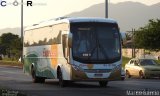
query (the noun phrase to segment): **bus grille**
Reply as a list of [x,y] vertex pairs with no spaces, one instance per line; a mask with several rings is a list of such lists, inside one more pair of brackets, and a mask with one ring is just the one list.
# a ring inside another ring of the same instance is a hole
[[111,69],[84,69],[85,72],[90,73],[106,73],[111,72]]

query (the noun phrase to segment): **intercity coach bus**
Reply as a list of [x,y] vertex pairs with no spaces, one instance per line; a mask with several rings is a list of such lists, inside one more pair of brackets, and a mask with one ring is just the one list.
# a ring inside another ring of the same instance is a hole
[[121,41],[119,29],[117,22],[115,20],[102,18],[89,18],[75,17],[77,18],[69,17],[64,18],[60,18],[46,21],[38,24],[34,24],[34,25],[25,29],[24,32],[23,54],[24,64],[23,68],[24,72],[29,74],[32,76],[33,82],[37,83],[44,83],[46,79],[58,79],[61,87],[65,86],[70,81],[94,81],[99,82],[100,87],[105,87],[109,81],[121,80],[121,68],[122,60],[121,45]]

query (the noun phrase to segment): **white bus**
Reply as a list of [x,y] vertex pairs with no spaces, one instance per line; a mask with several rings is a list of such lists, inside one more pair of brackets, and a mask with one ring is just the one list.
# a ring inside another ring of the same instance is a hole
[[65,86],[69,81],[94,81],[99,82],[100,87],[105,87],[108,83],[108,81],[121,80],[121,69],[122,59],[120,34],[118,25],[116,21],[111,19],[99,18],[82,18],[78,17],[76,18],[62,18],[46,21],[38,24],[34,24],[34,25],[25,29],[24,34],[23,54],[24,64],[23,68],[25,73],[31,74],[34,82],[44,83],[46,79],[58,79],[61,87]]

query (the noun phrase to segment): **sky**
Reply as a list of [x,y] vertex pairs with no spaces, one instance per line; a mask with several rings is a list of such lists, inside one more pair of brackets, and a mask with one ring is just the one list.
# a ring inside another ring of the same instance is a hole
[[[77,12],[85,9],[95,4],[103,3],[106,1],[104,0],[32,0],[34,4],[32,7],[24,5],[24,26],[32,25],[36,23],[58,17],[61,17],[65,15],[69,14],[73,12]],[[14,6],[12,3],[16,0],[0,0],[1,3],[1,1],[5,1],[7,2],[7,6],[4,7],[0,6],[0,29],[7,28],[21,27],[20,26],[21,21],[20,7],[21,9],[20,4],[18,6]],[[116,3],[123,2],[127,1],[138,2],[148,5],[156,4],[156,3],[160,2],[160,0],[109,0],[110,3]],[[17,0],[19,4],[21,1],[21,0]],[[24,0],[24,3],[28,2],[26,1],[28,0]]]

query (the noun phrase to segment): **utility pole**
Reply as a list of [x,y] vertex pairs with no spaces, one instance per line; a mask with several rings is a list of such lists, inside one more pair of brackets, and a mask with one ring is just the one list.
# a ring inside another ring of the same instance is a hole
[[21,0],[21,40],[23,44],[23,0]]
[[135,45],[135,40],[134,42],[135,36],[134,38],[135,34],[135,29],[132,29],[132,58],[135,58],[136,57],[136,53],[135,50],[136,52]]
[[108,18],[108,0],[105,0],[105,18]]
[[22,46],[21,57],[21,61],[23,64],[23,0],[21,0],[21,38]]

